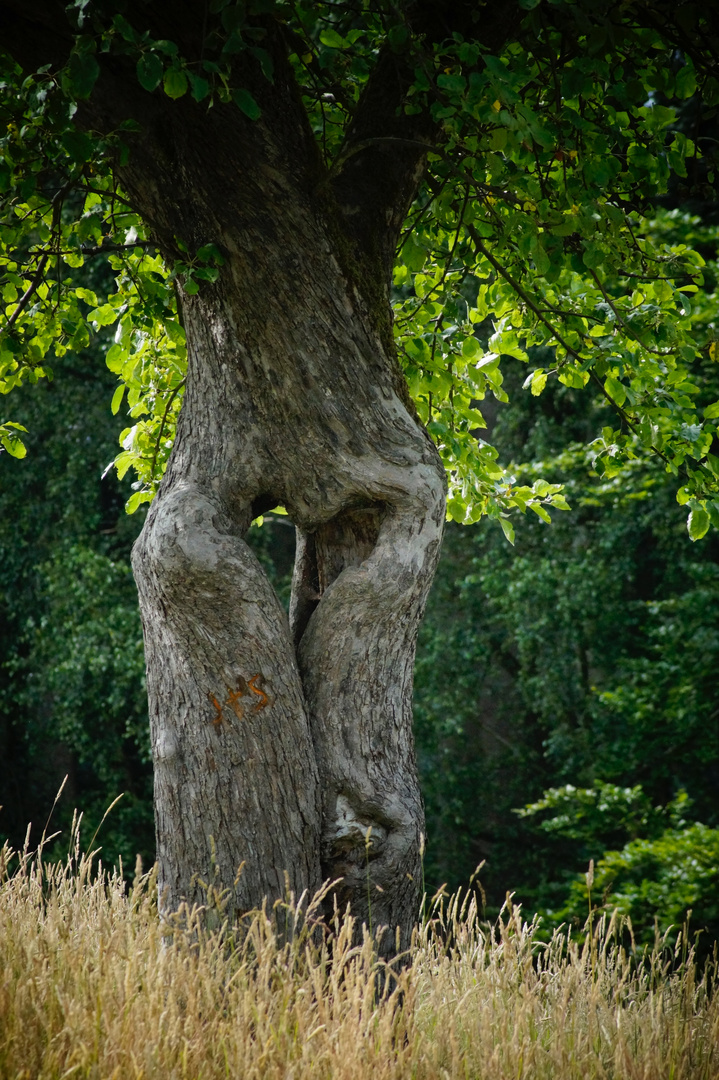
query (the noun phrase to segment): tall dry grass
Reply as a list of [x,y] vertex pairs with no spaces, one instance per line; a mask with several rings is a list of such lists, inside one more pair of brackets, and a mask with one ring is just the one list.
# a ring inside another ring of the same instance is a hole
[[360,947],[354,944],[351,918],[339,919],[331,935],[311,933],[312,906],[302,915],[291,905],[279,912],[293,932],[278,940],[273,919],[261,911],[248,918],[242,940],[223,924],[210,933],[201,928],[200,912],[183,911],[170,923],[158,920],[153,874],[138,877],[129,891],[117,871],[107,872],[75,849],[65,865],[44,864],[41,854],[11,857],[7,847],[0,857],[0,1077],[117,1080],[232,1077],[244,1080],[384,1080],[388,1078],[506,1080],[615,1078],[619,1080],[716,1080],[719,1075],[719,1000],[710,993],[710,973],[698,977],[690,958],[673,973],[660,947],[639,962],[623,949],[611,924],[575,942],[559,935],[546,945],[508,904],[493,931],[480,923],[474,898],[439,905],[420,931],[405,967],[388,968],[376,961],[368,933]]

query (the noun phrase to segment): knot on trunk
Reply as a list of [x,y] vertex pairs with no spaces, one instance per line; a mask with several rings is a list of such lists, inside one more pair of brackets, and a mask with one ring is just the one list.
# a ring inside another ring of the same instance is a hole
[[358,814],[344,794],[337,795],[334,820],[329,827],[329,843],[333,858],[340,858],[354,852],[361,854],[363,859],[376,857],[384,846],[388,833],[386,828],[365,814]]

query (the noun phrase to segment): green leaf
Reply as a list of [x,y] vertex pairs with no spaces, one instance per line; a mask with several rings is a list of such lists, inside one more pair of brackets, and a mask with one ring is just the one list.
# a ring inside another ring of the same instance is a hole
[[514,545],[515,539],[515,531],[511,521],[503,517],[499,517],[498,520],[506,539],[508,540],[510,544]]
[[530,502],[528,505],[542,520],[551,525],[551,518],[549,513],[545,507],[539,503],[535,502]]
[[705,419],[714,419],[719,418],[719,402],[715,402],[705,408],[704,413]]
[[489,137],[490,139],[490,149],[495,152],[501,151],[506,147],[508,139],[508,133],[507,128],[503,127],[494,129]]
[[462,355],[468,359],[472,359],[482,354],[483,350],[479,341],[473,337],[468,337],[463,341],[461,349]]
[[127,358],[127,354],[120,344],[113,344],[108,351],[106,357],[106,364],[109,370],[117,374],[121,372]]
[[428,250],[419,242],[411,232],[402,248],[401,255],[403,261],[412,271],[417,272],[423,268],[428,256]]
[[564,368],[560,373],[558,378],[561,383],[571,388],[582,389],[589,380],[590,377],[588,372],[579,371],[573,368]]
[[[24,444],[19,437],[10,434],[6,434],[0,431],[0,442],[7,452],[12,456],[18,459],[24,458],[27,454],[27,450]],[[4,425],[5,428],[11,425]]]
[[264,76],[270,83],[274,83],[274,66],[272,58],[266,50],[260,47],[252,47],[250,51],[258,61]]
[[407,43],[409,36],[409,29],[404,25],[395,25],[390,28],[388,34],[388,40],[393,49],[400,49]]
[[593,243],[588,243],[582,256],[582,260],[585,266],[590,269],[595,269],[601,266],[605,258],[605,254],[599,246]]
[[533,396],[539,396],[545,388],[547,380],[547,373],[541,368],[534,370],[525,380],[523,384],[523,389],[529,387]]
[[210,92],[210,86],[208,81],[202,77],[197,75],[189,71],[187,73],[191,87],[191,93],[194,100],[199,103],[207,97]]
[[676,75],[675,84],[677,97],[684,99],[691,97],[696,91],[697,86],[695,72],[692,64],[686,63],[679,70]]
[[70,56],[69,67],[69,76],[73,92],[76,97],[81,99],[88,98],[100,73],[98,62],[93,54],[88,52],[75,52]]
[[92,158],[95,148],[95,142],[86,134],[78,130],[69,130],[62,137],[61,141],[63,146],[72,160],[78,164],[82,164],[88,161]]
[[134,514],[141,504],[151,501],[153,492],[145,490],[136,492],[129,498],[125,506],[127,514]]
[[617,379],[609,376],[605,381],[604,386],[605,390],[617,406],[621,407],[626,399],[626,390],[623,384]]
[[[143,54],[137,62],[136,68],[138,80],[140,84],[146,91],[151,92],[157,88],[162,80],[163,76],[163,64],[157,54],[150,52]],[[169,96],[182,96],[170,94]]]
[[159,39],[154,42],[155,48],[169,56],[174,57],[178,56],[179,49],[176,42],[166,39]]
[[111,404],[111,411],[113,415],[117,415],[123,399],[126,387],[126,383],[121,383],[114,392]]
[[463,75],[457,74],[440,74],[437,78],[437,85],[442,89],[448,91],[453,94],[462,93],[466,88],[466,81]]
[[76,297],[95,307],[98,307],[98,300],[96,295],[92,290],[82,287],[80,287],[75,290]]
[[164,91],[171,99],[178,99],[186,93],[188,88],[188,82],[186,74],[183,70],[174,68],[169,68],[165,74],[163,82]]
[[688,532],[691,540],[695,541],[705,536],[709,529],[710,525],[710,519],[708,513],[702,507],[696,507],[689,515],[687,523]]
[[224,265],[224,258],[216,244],[208,244],[199,248],[197,252],[197,259],[203,262],[213,262],[219,266]]
[[119,312],[110,304],[105,304],[100,307],[92,311],[88,315],[88,320],[93,322],[99,326],[111,325],[117,319]]
[[248,90],[242,88],[232,92],[232,97],[235,103],[248,118],[254,121],[258,119],[261,115],[261,110],[259,106],[252,95]]
[[447,501],[446,511],[448,520],[454,520],[461,523],[464,519],[466,514],[466,506],[463,499],[450,497]]
[[348,43],[333,29],[323,29],[320,34],[320,42],[328,47],[338,49],[343,49],[348,47]]
[[222,49],[222,56],[225,57],[239,54],[245,50],[246,44],[240,30],[234,29],[225,40]]

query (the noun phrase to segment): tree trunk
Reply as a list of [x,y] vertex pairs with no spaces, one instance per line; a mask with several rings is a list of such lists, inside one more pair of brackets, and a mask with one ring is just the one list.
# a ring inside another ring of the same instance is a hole
[[[417,914],[423,815],[413,751],[411,693],[416,635],[439,552],[444,516],[444,474],[437,452],[412,410],[393,352],[385,281],[357,252],[314,168],[301,183],[301,155],[286,131],[269,147],[265,129],[255,128],[256,166],[231,161],[226,127],[241,124],[240,156],[248,152],[246,125],[225,109],[220,143],[208,120],[188,103],[184,117],[176,105],[150,124],[122,179],[159,236],[179,235],[193,248],[212,239],[227,258],[218,282],[180,299],[188,346],[187,385],[172,458],[132,557],[144,622],[155,781],[157,843],[163,908],[204,900],[203,882],[227,890],[232,914],[285,894],[285,872],[296,895],[339,877],[338,899],[362,919],[400,929],[404,942]],[[299,530],[289,625],[272,587],[244,538],[254,516],[276,505],[283,505]]]
[[[284,870],[295,890],[315,889],[323,878],[343,878],[341,893],[366,918],[370,882],[373,921],[407,927],[416,913],[419,834],[424,826],[412,747],[411,686],[416,632],[439,549],[443,515],[443,480],[432,446],[391,390],[377,379],[384,355],[328,258],[325,273],[283,282],[288,301],[277,318],[251,311],[247,289],[183,300],[191,363],[176,450],[133,556],[145,626],[161,885],[168,908],[201,895],[188,885],[194,872],[207,880],[214,857],[222,886],[233,889],[235,911],[284,893]],[[243,537],[256,511],[283,504],[301,531],[292,597],[292,633],[271,586]]]
[[[416,913],[419,839],[423,820],[412,745],[411,694],[415,638],[439,550],[444,513],[442,472],[435,450],[393,387],[392,364],[359,295],[343,276],[321,222],[311,217],[299,235],[297,220],[278,243],[257,235],[250,268],[237,238],[223,237],[230,258],[221,283],[182,300],[189,355],[188,381],[173,457],[132,558],[144,620],[153,751],[160,885],[167,908],[202,896],[189,882],[194,872],[231,890],[237,912],[284,892],[284,870],[295,892],[317,889],[322,879],[343,877],[340,893],[357,915],[407,930]],[[258,511],[284,505],[300,531],[289,627],[273,589],[243,537]]]

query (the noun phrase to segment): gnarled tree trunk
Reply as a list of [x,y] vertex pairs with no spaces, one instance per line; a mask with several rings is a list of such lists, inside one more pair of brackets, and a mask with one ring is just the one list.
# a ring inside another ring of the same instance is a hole
[[[255,168],[228,169],[226,141],[221,168],[207,175],[206,161],[218,159],[219,147],[203,146],[206,120],[185,118],[173,141],[184,187],[195,196],[173,231],[196,244],[214,240],[228,259],[218,283],[181,300],[189,354],[188,382],[172,459],[133,556],[145,626],[161,886],[168,906],[200,896],[190,877],[216,874],[238,912],[284,892],[285,870],[295,891],[314,890],[324,878],[341,878],[340,897],[359,915],[407,931],[417,913],[420,832],[424,822],[413,753],[411,695],[415,639],[439,551],[444,513],[444,478],[437,452],[409,407],[391,347],[382,265],[368,287],[354,276],[368,272],[367,261],[354,256],[339,206],[323,192],[314,168],[305,187],[297,182],[297,153],[285,161],[289,132],[276,149],[261,130],[251,132],[265,142]],[[253,517],[277,504],[285,507],[299,532],[289,625],[268,580],[243,538]],[[152,178],[166,203],[171,174]],[[223,211],[198,232],[198,218],[219,205]],[[141,204],[146,173],[130,187]]]
[[[233,890],[235,911],[283,893],[285,869],[296,892],[316,888],[324,878],[342,878],[341,897],[366,918],[369,885],[373,920],[408,929],[416,913],[419,836],[424,824],[412,746],[411,692],[415,637],[437,558],[444,514],[444,480],[437,453],[400,394],[395,362],[376,327],[381,320],[346,272],[321,206],[275,177],[267,180],[258,210],[239,205],[228,223],[203,235],[219,241],[228,261],[219,283],[181,300],[189,350],[188,381],[172,460],[133,556],[145,628],[155,781],[160,882],[168,907],[200,894],[188,884],[194,871],[206,879],[214,858],[222,885]],[[263,571],[243,538],[255,514],[279,504],[285,506],[300,533],[289,623]],[[230,184],[216,196],[226,207],[235,194]]]
[[[419,835],[423,825],[412,744],[411,691],[415,638],[439,549],[443,517],[443,477],[435,450],[394,389],[391,364],[358,295],[348,285],[317,220],[310,216],[295,259],[285,248],[257,244],[252,272],[233,254],[221,285],[182,301],[190,355],[187,390],[171,464],[132,557],[145,625],[161,881],[170,908],[187,895],[192,872],[208,877],[213,848],[222,884],[234,890],[234,909],[242,910],[284,890],[285,869],[295,890],[315,889],[323,878],[343,878],[341,893],[365,917],[370,876],[373,921],[408,927],[416,912]],[[244,536],[255,513],[281,503],[299,528],[299,540],[289,623]],[[270,280],[280,303],[268,312],[264,282]]]

